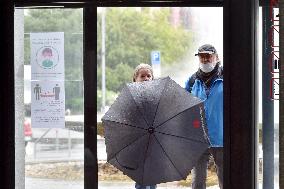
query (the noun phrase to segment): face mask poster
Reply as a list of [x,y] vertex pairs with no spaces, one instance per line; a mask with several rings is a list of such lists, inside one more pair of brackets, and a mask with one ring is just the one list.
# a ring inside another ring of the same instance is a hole
[[65,97],[64,74],[64,32],[49,32],[47,33],[30,33],[31,57],[31,116],[32,126],[35,128],[65,128]]

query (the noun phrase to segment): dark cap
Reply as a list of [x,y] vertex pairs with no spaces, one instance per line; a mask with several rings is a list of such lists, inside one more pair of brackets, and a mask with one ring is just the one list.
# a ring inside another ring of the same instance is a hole
[[217,54],[217,52],[214,46],[213,46],[209,44],[204,44],[206,45],[202,45],[202,46],[198,48],[198,53],[194,55],[197,56],[198,56],[198,55],[203,53],[212,54]]

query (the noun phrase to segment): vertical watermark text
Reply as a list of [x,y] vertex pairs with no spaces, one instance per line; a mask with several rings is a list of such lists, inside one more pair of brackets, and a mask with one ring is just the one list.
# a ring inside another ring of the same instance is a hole
[[275,9],[278,5],[278,0],[270,0],[270,20],[272,23],[272,25],[270,29],[268,34],[268,38],[269,44],[272,50],[268,62],[271,74],[270,85],[270,96],[272,100],[279,100],[279,70],[280,66],[279,51],[279,10]]

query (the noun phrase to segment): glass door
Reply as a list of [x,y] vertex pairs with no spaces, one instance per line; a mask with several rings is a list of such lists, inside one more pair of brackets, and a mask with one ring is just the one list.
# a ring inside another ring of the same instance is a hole
[[31,9],[15,9],[14,19],[15,27],[15,64],[15,115],[16,119],[15,130],[16,188],[22,188],[31,189],[35,188],[42,189],[84,188],[84,91],[83,68],[83,8],[45,8],[39,7]]
[[[105,142],[105,138],[102,125],[101,118],[110,107],[120,93],[125,84],[132,82],[133,74],[135,67],[141,63],[145,63],[152,66],[154,79],[170,76],[174,81],[184,88],[186,82],[199,68],[199,57],[194,55],[198,52],[198,48],[205,44],[211,44],[216,48],[220,63],[220,67],[223,66],[223,7],[97,7],[97,115],[98,137],[97,141],[98,173],[98,183],[99,189],[116,188],[134,188],[135,183],[132,179],[107,162],[107,158]],[[218,184],[217,170],[213,156],[208,154],[208,166],[205,164],[208,176],[205,184],[209,188],[218,188]],[[183,186],[191,187],[193,174],[189,174],[186,180],[176,182],[159,184],[158,187],[167,187],[171,188]],[[151,58],[152,53],[159,53],[161,61],[155,63]],[[223,128],[218,134],[223,135]],[[223,101],[222,97],[219,101]]]

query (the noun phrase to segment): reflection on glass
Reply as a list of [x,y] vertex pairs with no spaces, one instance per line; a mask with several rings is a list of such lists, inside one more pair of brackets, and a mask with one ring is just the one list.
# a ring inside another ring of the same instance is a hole
[[[223,54],[223,8],[164,7],[143,7],[103,8],[99,7],[97,13],[97,114],[98,134],[97,151],[99,170],[99,188],[105,188],[112,185],[118,185],[122,187],[134,188],[134,182],[115,168],[106,162],[107,155],[106,154],[104,135],[101,122],[101,118],[111,105],[119,94],[123,86],[127,83],[132,82],[132,76],[134,68],[141,63],[147,63],[152,65],[154,73],[154,78],[169,76],[181,86],[185,88],[185,83],[194,72],[198,71],[200,59],[195,55],[199,47],[204,44],[212,44],[217,50],[220,61],[220,66],[222,66]],[[210,155],[207,181],[206,185],[218,187],[218,181],[216,173],[216,168],[212,157]],[[183,185],[190,186],[192,181],[191,173],[186,180],[160,185]],[[102,63],[105,58],[105,70]],[[105,45],[105,53],[101,52]],[[125,181],[131,182],[125,185]],[[106,88],[102,87],[105,83]],[[157,61],[153,61],[156,57]]]

